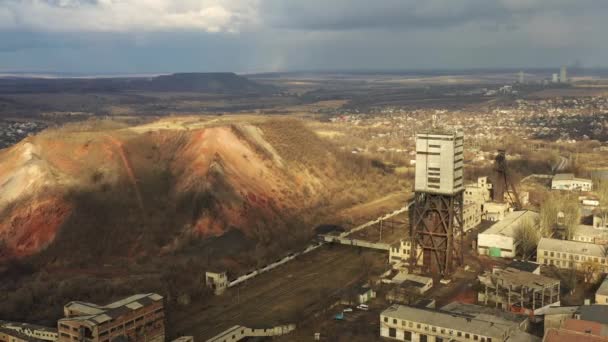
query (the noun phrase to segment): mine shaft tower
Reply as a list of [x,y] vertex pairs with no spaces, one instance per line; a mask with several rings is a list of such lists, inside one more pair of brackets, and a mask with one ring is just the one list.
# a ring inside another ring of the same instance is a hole
[[463,166],[463,145],[464,137],[462,132],[453,132],[433,130],[428,132],[417,134],[416,139],[416,152],[415,193],[410,215],[410,236],[412,240],[412,251],[416,251],[420,246],[422,253],[411,253],[410,268],[415,268],[421,257],[423,271],[445,277],[453,272],[457,264],[463,265],[463,195],[464,191]]

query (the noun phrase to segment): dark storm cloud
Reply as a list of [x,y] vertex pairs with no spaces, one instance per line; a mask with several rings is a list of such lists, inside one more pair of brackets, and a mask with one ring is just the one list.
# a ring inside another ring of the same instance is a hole
[[274,71],[292,69],[390,69],[554,66],[580,60],[585,65],[605,65],[608,57],[605,35],[608,30],[608,0],[210,0],[0,0],[0,68],[92,72],[147,72],[232,70],[237,71]]
[[497,0],[386,0],[380,1],[358,0],[316,0],[300,1],[264,0],[260,13],[270,24],[277,27],[305,30],[359,30],[367,28],[407,29],[441,29],[472,22],[491,23],[501,23],[513,26],[521,20],[542,13],[551,13],[569,15],[586,12],[608,11],[608,1],[602,0]]

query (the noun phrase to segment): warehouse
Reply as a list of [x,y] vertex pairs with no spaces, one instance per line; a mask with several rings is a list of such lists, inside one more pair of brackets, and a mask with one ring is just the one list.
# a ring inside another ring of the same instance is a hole
[[516,253],[516,247],[514,237],[516,229],[524,224],[533,224],[536,228],[539,215],[534,212],[525,210],[508,213],[503,220],[499,221],[482,233],[478,234],[478,253],[481,255],[487,255],[496,257],[511,258],[515,257]]
[[557,174],[553,177],[551,186],[552,190],[580,191],[592,191],[592,182],[590,179],[576,178],[573,174],[569,173],[567,174]]

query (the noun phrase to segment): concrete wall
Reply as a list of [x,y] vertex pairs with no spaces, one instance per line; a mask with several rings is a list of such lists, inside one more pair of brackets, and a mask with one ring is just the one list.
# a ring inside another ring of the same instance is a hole
[[513,258],[515,255],[515,248],[513,239],[514,238],[496,234],[486,234],[482,233],[478,235],[478,253],[481,255],[489,255],[489,247],[496,247],[501,249],[501,257],[508,258]]

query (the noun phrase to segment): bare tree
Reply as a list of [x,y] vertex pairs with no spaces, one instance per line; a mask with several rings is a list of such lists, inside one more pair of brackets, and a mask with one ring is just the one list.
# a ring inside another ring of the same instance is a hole
[[608,180],[603,180],[599,179],[595,182],[596,184],[596,192],[599,199],[600,205],[598,209],[599,215],[602,221],[603,226],[608,226]]
[[541,232],[543,236],[548,237],[559,235],[563,238],[569,240],[573,237],[580,222],[581,215],[579,210],[578,201],[576,197],[572,195],[565,195],[557,193],[550,193],[541,205],[540,212],[540,222]]
[[539,228],[539,224],[537,220],[532,219],[528,219],[523,222],[515,229],[514,236],[514,241],[516,245],[516,250],[517,254],[521,256],[526,261],[536,250],[538,243],[540,239],[541,235]]

